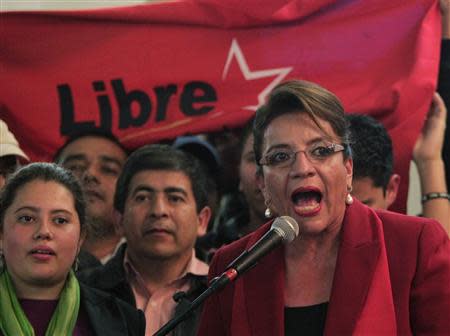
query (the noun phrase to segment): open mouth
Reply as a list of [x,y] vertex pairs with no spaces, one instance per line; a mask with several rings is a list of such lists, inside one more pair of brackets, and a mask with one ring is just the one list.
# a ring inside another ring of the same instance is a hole
[[53,251],[49,250],[37,249],[35,249],[31,251],[31,254],[36,254],[51,255],[55,255],[55,253]]
[[302,188],[297,190],[291,195],[291,199],[295,206],[295,210],[297,214],[304,216],[310,216],[315,214],[320,211],[321,206],[322,194],[320,190],[313,188]]

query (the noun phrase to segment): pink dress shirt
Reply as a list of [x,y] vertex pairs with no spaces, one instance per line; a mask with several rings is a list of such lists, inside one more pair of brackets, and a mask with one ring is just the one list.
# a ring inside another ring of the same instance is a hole
[[142,277],[132,264],[126,252],[124,260],[124,267],[128,281],[133,291],[136,302],[136,307],[144,312],[146,320],[146,331],[145,335],[150,336],[152,335],[173,317],[175,308],[177,304],[173,298],[173,296],[176,292],[183,291],[185,292],[189,290],[191,284],[190,280],[195,276],[207,276],[209,268],[207,264],[198,259],[195,255],[195,251],[193,249],[191,258],[185,269],[177,279],[163,287],[152,293],[148,289]]

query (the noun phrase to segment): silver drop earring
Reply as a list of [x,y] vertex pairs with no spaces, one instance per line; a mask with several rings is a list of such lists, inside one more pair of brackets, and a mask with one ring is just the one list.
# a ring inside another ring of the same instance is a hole
[[273,216],[273,214],[270,208],[270,206],[271,200],[269,199],[270,200],[265,200],[265,203],[264,201],[266,208],[266,209],[264,213],[264,216],[269,219]]
[[352,188],[352,186],[348,186],[347,188],[347,192],[348,192],[346,196],[345,202],[347,205],[351,205],[353,202],[353,198],[351,194]]
[[348,205],[351,205],[353,202],[353,198],[349,192],[346,197],[345,203]]

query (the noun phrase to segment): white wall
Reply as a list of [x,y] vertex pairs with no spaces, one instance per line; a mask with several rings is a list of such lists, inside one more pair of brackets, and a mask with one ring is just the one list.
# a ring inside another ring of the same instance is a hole
[[417,170],[417,168],[414,162],[411,162],[409,181],[409,190],[407,204],[407,214],[413,215],[417,215],[422,212],[421,197],[421,192],[419,176]]

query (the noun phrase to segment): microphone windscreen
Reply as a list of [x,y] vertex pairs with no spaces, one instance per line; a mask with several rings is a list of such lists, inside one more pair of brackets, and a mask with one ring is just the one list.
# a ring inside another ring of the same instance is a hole
[[271,229],[273,229],[277,231],[282,237],[284,243],[288,243],[292,241],[298,236],[299,232],[299,228],[298,224],[292,217],[288,216],[280,216],[275,219],[271,227]]

